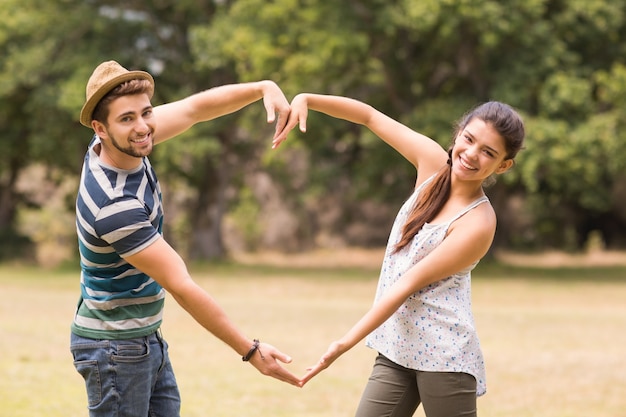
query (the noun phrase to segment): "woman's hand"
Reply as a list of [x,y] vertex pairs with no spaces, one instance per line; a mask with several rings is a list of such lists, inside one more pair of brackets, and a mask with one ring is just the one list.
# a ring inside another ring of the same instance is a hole
[[332,342],[327,351],[320,359],[316,364],[309,368],[307,368],[307,373],[302,377],[301,382],[302,386],[323,370],[327,368],[340,356],[346,351],[342,348],[342,344],[338,342]]
[[298,125],[301,132],[306,132],[306,122],[308,114],[307,95],[302,93],[295,96],[291,103],[289,117],[283,131],[276,135],[272,143],[272,149],[276,148],[286,139],[289,132]]

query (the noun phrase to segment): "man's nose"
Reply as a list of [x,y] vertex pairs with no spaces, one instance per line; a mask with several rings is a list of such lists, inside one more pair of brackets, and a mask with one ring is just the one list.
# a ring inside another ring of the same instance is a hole
[[144,119],[140,117],[139,119],[138,117],[134,128],[137,133],[142,134],[146,134],[150,131],[149,126]]

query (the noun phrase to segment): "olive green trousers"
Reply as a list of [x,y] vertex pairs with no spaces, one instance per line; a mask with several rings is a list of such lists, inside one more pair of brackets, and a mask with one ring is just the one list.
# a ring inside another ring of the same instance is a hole
[[379,354],[375,361],[372,372],[365,389],[356,413],[356,417],[411,417],[421,403],[427,417],[477,417],[476,404],[476,381],[474,377],[466,373],[448,372],[430,372],[418,371],[406,368],[392,362],[384,356]]

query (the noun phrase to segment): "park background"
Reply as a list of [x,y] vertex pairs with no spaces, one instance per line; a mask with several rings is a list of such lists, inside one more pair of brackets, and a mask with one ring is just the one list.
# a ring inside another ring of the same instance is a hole
[[[487,190],[499,217],[497,238],[480,277],[476,277],[479,333],[487,333],[485,349],[508,379],[493,384],[495,394],[484,415],[619,416],[626,407],[622,396],[626,358],[617,351],[625,324],[626,168],[626,3],[619,1],[573,0],[397,0],[298,1],[294,0],[154,0],[150,1],[40,0],[0,0],[0,262],[0,345],[4,347],[0,375],[10,384],[0,387],[0,415],[82,415],[84,399],[66,351],[66,334],[77,292],[77,266],[73,208],[80,169],[91,132],[77,122],[88,77],[98,63],[113,58],[128,68],[151,71],[156,80],[155,106],[220,84],[271,79],[279,84],[289,99],[301,91],[344,95],[360,99],[447,146],[454,122],[474,104],[493,99],[508,102],[522,113],[528,130],[526,148],[518,156],[516,166]],[[272,126],[266,124],[263,106],[257,102],[235,114],[195,127],[177,139],[157,147],[151,159],[162,183],[166,213],[165,234],[211,291],[214,284],[251,332],[268,324],[248,318],[262,311],[277,321],[288,320],[289,299],[306,311],[308,301],[301,288],[319,296],[336,315],[310,324],[320,338],[311,344],[305,328],[272,337],[293,356],[302,351],[311,362],[371,303],[377,273],[375,264],[397,209],[412,190],[413,168],[366,129],[311,112],[306,135],[294,131],[278,150],[271,150]],[[234,388],[260,376],[240,373],[234,357],[192,325],[188,328],[201,338],[179,343],[191,349],[207,342],[226,366],[211,383],[242,378],[227,390],[188,388],[188,396],[215,404],[243,395]],[[287,415],[350,415],[364,380],[349,373],[367,376],[371,358],[363,362],[346,360],[346,370],[319,378],[340,379],[326,395],[347,398],[345,408],[314,411],[324,400],[296,410],[284,404]],[[250,414],[283,396],[307,398],[281,387],[271,396],[261,395],[275,385],[260,381],[249,401],[251,408],[234,414]],[[38,369],[49,392],[25,402],[18,400],[35,385],[27,369]],[[34,405],[79,404],[76,414],[41,412]],[[213,369],[190,369],[181,382],[200,380]],[[234,284],[254,287],[258,298],[242,296]],[[172,353],[190,362],[201,353]],[[309,261],[297,269],[293,264],[308,253]],[[518,392],[518,401],[496,394]],[[319,317],[313,305],[306,321]],[[513,338],[506,347],[497,336]],[[540,357],[524,356],[534,347]],[[171,324],[171,338],[176,339],[177,326]],[[343,315],[341,304],[354,308]]]

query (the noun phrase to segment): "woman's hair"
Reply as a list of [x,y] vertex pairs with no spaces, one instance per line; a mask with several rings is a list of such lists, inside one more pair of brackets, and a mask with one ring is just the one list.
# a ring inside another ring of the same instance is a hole
[[413,238],[423,226],[427,222],[433,219],[439,212],[449,197],[451,186],[451,154],[455,139],[474,118],[482,120],[494,128],[504,141],[506,152],[505,159],[513,159],[522,148],[525,134],[524,124],[519,114],[509,105],[496,101],[492,101],[480,105],[466,113],[456,124],[453,137],[453,143],[448,150],[449,159],[447,164],[443,166],[421,192],[421,198],[417,199],[402,230],[401,240],[395,245],[394,253],[398,252],[410,243]]
[[148,94],[149,97],[152,97],[154,91],[154,87],[148,80],[140,79],[135,79],[127,81],[114,88],[103,97],[96,105],[92,114],[92,118],[106,125],[109,113],[109,104],[116,99],[123,96],[141,94]]

